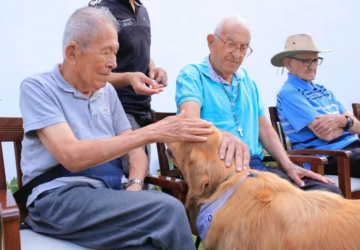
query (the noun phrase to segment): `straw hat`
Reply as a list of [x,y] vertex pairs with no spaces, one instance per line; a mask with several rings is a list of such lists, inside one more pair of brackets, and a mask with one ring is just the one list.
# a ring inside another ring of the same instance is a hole
[[301,53],[306,53],[311,52],[322,53],[332,51],[332,49],[324,50],[319,50],[312,37],[311,34],[296,34],[288,37],[285,42],[285,49],[284,51],[279,53],[272,57],[271,62],[271,64],[277,67],[284,67],[283,60],[284,58],[292,56]]

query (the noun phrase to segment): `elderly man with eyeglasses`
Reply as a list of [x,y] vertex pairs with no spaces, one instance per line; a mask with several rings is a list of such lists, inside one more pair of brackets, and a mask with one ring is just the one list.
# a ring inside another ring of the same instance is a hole
[[[319,53],[331,51],[332,50],[319,50],[311,35],[307,34],[298,34],[287,37],[285,44],[285,50],[277,54],[271,59],[271,63],[277,67],[286,67],[289,72],[287,80],[278,94],[277,99],[277,109],[280,121],[285,134],[290,140],[294,149],[314,148],[319,149],[331,149],[335,150],[344,149],[353,151],[353,156],[350,163],[351,167],[351,176],[356,177],[360,177],[360,143],[357,135],[354,134],[360,134],[360,123],[335,97],[333,93],[325,88],[324,86],[313,82],[316,76],[317,68],[322,62],[323,58],[318,56]],[[337,175],[337,161],[336,157],[329,157],[329,164],[325,169],[325,173],[331,175]]]
[[[249,56],[253,51],[250,45],[251,35],[246,21],[237,16],[224,18],[217,26],[214,33],[207,36],[207,40],[210,53],[201,63],[188,65],[182,69],[177,79],[176,100],[178,111],[186,110],[186,117],[191,118],[201,118],[212,122],[223,134],[223,139],[219,151],[219,157],[224,160],[225,166],[230,166],[234,157],[238,172],[249,167],[262,171],[270,171],[289,181],[293,181],[304,190],[319,189],[342,193],[330,180],[296,165],[291,162],[282,146],[276,133],[264,115],[264,108],[256,85],[245,69],[239,68],[245,57]],[[286,173],[277,169],[269,169],[262,164],[262,146],[283,166]]]

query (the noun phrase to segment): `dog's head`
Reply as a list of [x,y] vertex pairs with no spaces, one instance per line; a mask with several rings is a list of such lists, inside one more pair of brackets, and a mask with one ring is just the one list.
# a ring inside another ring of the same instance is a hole
[[218,184],[224,181],[227,175],[235,170],[234,162],[230,168],[226,168],[222,159],[220,159],[219,154],[220,145],[222,138],[221,132],[217,128],[213,127],[214,132],[207,136],[207,142],[185,142],[167,143],[168,147],[167,153],[169,158],[179,169],[182,173],[189,186],[188,198],[194,197],[199,198],[205,198],[209,197]]

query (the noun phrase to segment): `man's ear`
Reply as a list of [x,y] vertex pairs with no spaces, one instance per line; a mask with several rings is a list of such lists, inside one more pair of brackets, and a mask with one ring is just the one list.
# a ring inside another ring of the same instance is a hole
[[215,38],[213,34],[209,34],[208,33],[207,38],[208,45],[210,52],[212,52],[214,46]]
[[76,42],[72,41],[70,41],[67,45],[65,49],[65,54],[66,60],[70,62],[74,62],[76,57],[76,55],[80,49],[80,47]]
[[291,59],[289,58],[284,58],[283,61],[284,66],[290,71],[291,67]]

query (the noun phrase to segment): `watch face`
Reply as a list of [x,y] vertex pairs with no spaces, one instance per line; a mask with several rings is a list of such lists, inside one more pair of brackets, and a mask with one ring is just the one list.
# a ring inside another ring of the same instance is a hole
[[350,117],[348,119],[350,124],[349,124],[351,128],[353,126],[354,122],[354,120]]
[[347,119],[347,123],[345,127],[343,129],[347,131],[348,130],[353,126],[354,122],[354,121],[351,117],[347,116],[345,116]]

